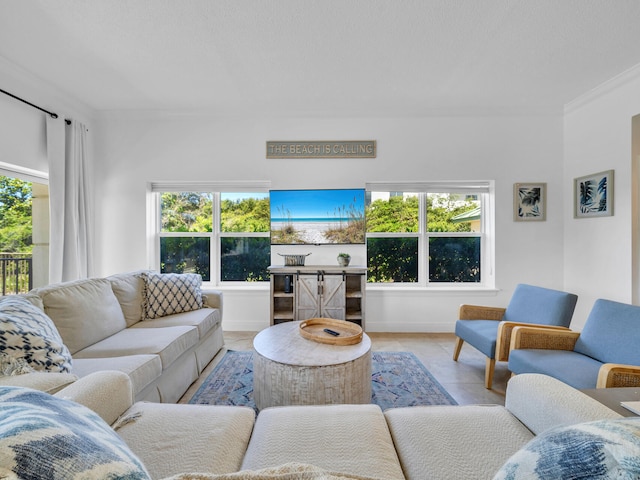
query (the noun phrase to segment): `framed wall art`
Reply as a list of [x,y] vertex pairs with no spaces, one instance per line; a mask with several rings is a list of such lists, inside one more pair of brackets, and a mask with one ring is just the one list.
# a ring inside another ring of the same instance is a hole
[[580,218],[613,216],[614,175],[614,169],[605,171],[581,177],[574,179],[574,218]]
[[546,183],[514,183],[514,221],[546,221]]

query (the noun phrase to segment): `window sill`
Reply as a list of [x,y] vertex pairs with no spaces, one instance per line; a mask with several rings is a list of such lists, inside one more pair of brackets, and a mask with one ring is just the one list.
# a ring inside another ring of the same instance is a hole
[[224,291],[270,291],[270,282],[248,282],[244,283],[222,284],[216,285],[212,283],[207,283],[203,282],[202,289],[210,289]]
[[484,296],[496,296],[501,290],[493,287],[467,286],[454,287],[452,286],[432,287],[416,286],[412,287],[398,286],[389,286],[367,285],[366,289],[368,294],[378,295],[395,294],[405,295],[409,296],[417,294],[429,296],[467,296],[470,294]]
[[[493,287],[469,286],[440,286],[436,287],[432,286],[428,287],[418,286],[389,286],[366,284],[366,291],[375,295],[393,294],[408,295],[413,295],[417,294],[431,296],[467,296],[471,294],[485,296],[496,296],[501,290]],[[267,292],[271,289],[269,282],[249,282],[245,284],[216,285],[203,283],[202,289],[210,289],[233,292]]]

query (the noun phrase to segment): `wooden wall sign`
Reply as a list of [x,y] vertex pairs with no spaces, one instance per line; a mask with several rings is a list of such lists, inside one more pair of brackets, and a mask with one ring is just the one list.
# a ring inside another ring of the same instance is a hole
[[267,141],[266,146],[266,158],[372,158],[376,157],[376,140],[370,140],[368,141]]

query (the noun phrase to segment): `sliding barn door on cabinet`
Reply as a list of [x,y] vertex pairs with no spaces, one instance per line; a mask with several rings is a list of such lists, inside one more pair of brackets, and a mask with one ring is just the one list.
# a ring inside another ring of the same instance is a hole
[[342,274],[327,274],[323,270],[314,274],[299,274],[297,283],[298,287],[297,302],[297,311],[296,320],[305,320],[311,318],[329,318],[345,320],[345,309],[346,305],[345,290],[346,289]]

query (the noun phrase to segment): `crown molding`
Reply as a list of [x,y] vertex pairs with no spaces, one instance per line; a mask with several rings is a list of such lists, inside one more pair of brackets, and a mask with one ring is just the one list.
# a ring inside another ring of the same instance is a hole
[[[82,121],[94,119],[96,114],[95,110],[64,92],[53,86],[45,79],[23,68],[4,57],[0,56],[0,78],[2,78],[2,88],[19,97],[57,114],[62,118],[79,116]],[[31,108],[25,104],[25,108]]]
[[569,114],[597,100],[611,92],[633,81],[637,80],[640,76],[640,64],[638,64],[608,80],[591,90],[570,102],[565,105],[564,114]]

